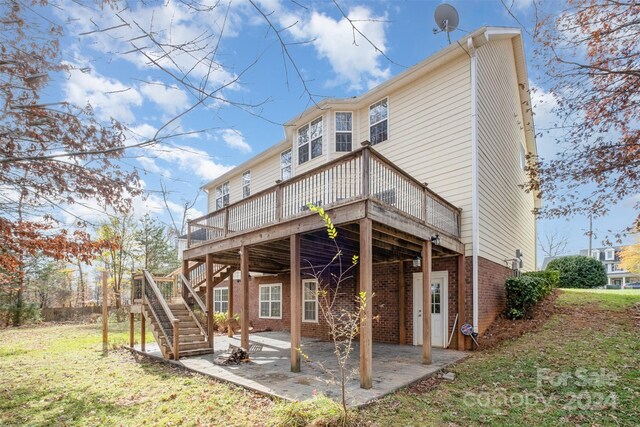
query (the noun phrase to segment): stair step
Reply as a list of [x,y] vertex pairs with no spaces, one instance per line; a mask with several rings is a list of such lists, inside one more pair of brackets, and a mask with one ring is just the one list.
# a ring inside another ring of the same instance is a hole
[[[180,337],[180,348],[185,347],[185,349],[204,347],[203,348],[209,347],[208,346],[207,342],[203,335],[198,337],[185,339],[184,337]],[[169,346],[168,342],[163,338],[165,337],[160,337],[160,345]]]
[[180,351],[182,354],[182,351],[195,350],[210,349],[211,345],[207,342],[204,341],[202,342],[184,343],[180,342]]
[[209,348],[208,349],[204,349],[186,350],[184,351],[180,350],[179,353],[180,357],[189,357],[213,353],[213,349]]

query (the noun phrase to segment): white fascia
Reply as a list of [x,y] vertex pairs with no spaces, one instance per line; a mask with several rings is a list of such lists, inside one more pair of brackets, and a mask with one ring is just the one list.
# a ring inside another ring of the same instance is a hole
[[473,332],[479,333],[479,309],[478,290],[479,286],[478,269],[479,239],[479,214],[478,191],[478,132],[477,109],[477,60],[476,51],[472,37],[467,39],[468,50],[470,54],[471,102],[471,152],[472,160],[472,278],[473,312]]

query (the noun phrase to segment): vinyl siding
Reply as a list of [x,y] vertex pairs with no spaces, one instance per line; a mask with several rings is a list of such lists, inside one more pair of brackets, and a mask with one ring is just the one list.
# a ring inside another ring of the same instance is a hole
[[[430,189],[458,207],[462,208],[462,240],[467,246],[467,255],[471,255],[471,173],[470,62],[466,54],[388,95],[388,140],[373,146],[376,150],[420,181],[428,183]],[[369,139],[368,104],[359,112],[360,134],[362,140]],[[382,96],[372,102],[377,102]]]
[[513,46],[511,40],[495,40],[478,49],[478,170],[479,228],[480,233],[479,256],[503,265],[505,259],[513,258],[516,249],[522,249],[524,253],[524,270],[535,270],[536,262],[535,217],[531,212],[534,206],[534,198],[532,194],[527,194],[518,186],[526,180],[526,175],[520,164],[520,147],[526,145],[514,57]]
[[[266,158],[261,162],[248,169],[251,170],[251,194],[255,194],[265,189],[275,185],[275,181],[280,179],[280,151]],[[228,178],[230,189],[230,203],[234,203],[242,200],[242,175],[247,169],[238,170]],[[215,186],[222,184],[219,182],[209,190],[208,199],[208,211],[211,212],[215,210]]]
[[[300,123],[291,133],[293,152],[293,175],[299,175],[330,160],[346,154],[335,152],[335,111],[350,111],[354,112],[353,149],[359,148],[362,141],[369,139],[369,105],[388,97],[388,140],[374,146],[376,150],[420,181],[428,183],[430,189],[462,209],[462,241],[467,244],[467,255],[471,255],[471,172],[470,63],[468,56],[461,54],[455,59],[417,79],[389,93],[384,93],[367,103],[349,108],[340,107],[323,111],[323,155],[298,166],[297,145],[297,128],[309,122]],[[252,180],[261,182],[260,189],[272,186],[279,175],[279,153],[278,156],[264,161],[252,168]],[[241,169],[230,180],[231,203],[241,199]],[[215,204],[214,195],[212,190],[209,208],[211,212]],[[252,181],[252,193],[258,192]],[[261,174],[271,174],[267,179]]]

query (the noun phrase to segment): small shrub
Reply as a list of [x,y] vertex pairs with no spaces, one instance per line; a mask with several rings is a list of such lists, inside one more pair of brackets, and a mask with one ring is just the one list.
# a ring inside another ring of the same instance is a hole
[[545,270],[543,271],[536,271],[526,272],[522,274],[524,276],[537,277],[541,278],[546,281],[551,289],[556,288],[560,286],[560,273],[555,270]]
[[[24,303],[20,304],[16,301],[0,305],[0,317],[5,319],[7,325],[12,324],[16,326],[41,322],[41,311],[38,305],[34,303]],[[18,325],[15,321],[19,318]]]
[[506,314],[509,318],[514,319],[522,318],[528,315],[532,307],[547,295],[550,294],[552,289],[551,282],[545,278],[534,275],[523,275],[519,277],[512,277],[506,280],[507,306]]
[[585,256],[566,256],[552,260],[547,267],[547,271],[553,270],[559,272],[559,286],[565,288],[583,288],[587,289],[605,286],[607,282],[607,276],[605,267],[603,263],[597,259]]
[[[228,316],[227,312],[216,312],[213,314],[214,318],[214,328],[219,332],[223,333],[227,331],[228,325],[229,323],[227,317]],[[233,328],[239,323],[240,317],[238,313],[235,313],[231,320],[231,324]]]

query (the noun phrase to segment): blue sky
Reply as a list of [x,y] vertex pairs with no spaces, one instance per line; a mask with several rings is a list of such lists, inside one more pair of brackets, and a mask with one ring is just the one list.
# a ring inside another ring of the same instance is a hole
[[[147,211],[170,221],[158,192],[163,183],[170,192],[170,208],[176,217],[183,202],[194,199],[201,185],[281,140],[284,134],[281,124],[307,108],[311,102],[297,73],[301,74],[309,91],[318,97],[347,97],[359,94],[445,47],[447,43],[445,34],[434,34],[434,11],[440,1],[340,1],[340,5],[348,16],[358,19],[356,25],[385,55],[379,53],[359,35],[354,46],[351,28],[331,1],[260,0],[255,2],[277,29],[288,28],[279,33],[289,44],[289,52],[299,70],[284,56],[277,39],[264,18],[247,0],[221,4],[213,11],[194,13],[178,2],[152,3],[117,12],[88,8],[69,1],[52,13],[52,18],[65,26],[64,59],[75,67],[73,71],[55,78],[46,96],[56,99],[63,98],[78,104],[90,102],[101,119],[113,117],[125,123],[131,131],[131,143],[153,136],[157,130],[169,122],[159,135],[172,137],[150,150],[131,149],[123,160],[128,166],[139,170],[149,193],[146,200],[137,200],[135,206],[138,216]],[[451,34],[454,40],[484,25],[519,27],[500,2],[491,0],[452,1],[460,14],[459,30]],[[178,55],[174,64],[159,55],[148,38],[140,38],[140,29],[149,30],[159,42],[176,43],[199,37],[204,45],[218,46],[212,70],[196,60],[197,53]],[[525,34],[525,47],[528,52],[530,84],[538,89],[534,97],[535,122],[538,129],[551,124],[553,99],[545,90],[545,78],[532,60],[532,44]],[[539,220],[538,233],[558,233],[570,237],[568,252],[575,252],[588,245],[586,218]],[[633,222],[634,212],[630,201],[622,204],[615,214],[594,220],[594,230],[600,238]],[[195,86],[207,79],[206,88],[226,87],[215,92],[217,98],[208,100],[187,114],[171,121],[197,102],[197,95],[174,76],[190,68],[189,82]],[[528,24],[532,15],[531,0],[518,0],[513,3],[513,12],[523,24]],[[100,211],[88,202],[71,208],[74,214],[98,221]],[[559,150],[550,135],[537,139],[539,152],[547,158]],[[206,195],[201,193],[191,216],[206,213]],[[156,58],[165,71],[149,65],[149,58]],[[150,57],[143,57],[134,47],[144,48]],[[109,31],[95,31],[110,27],[119,27]]]

